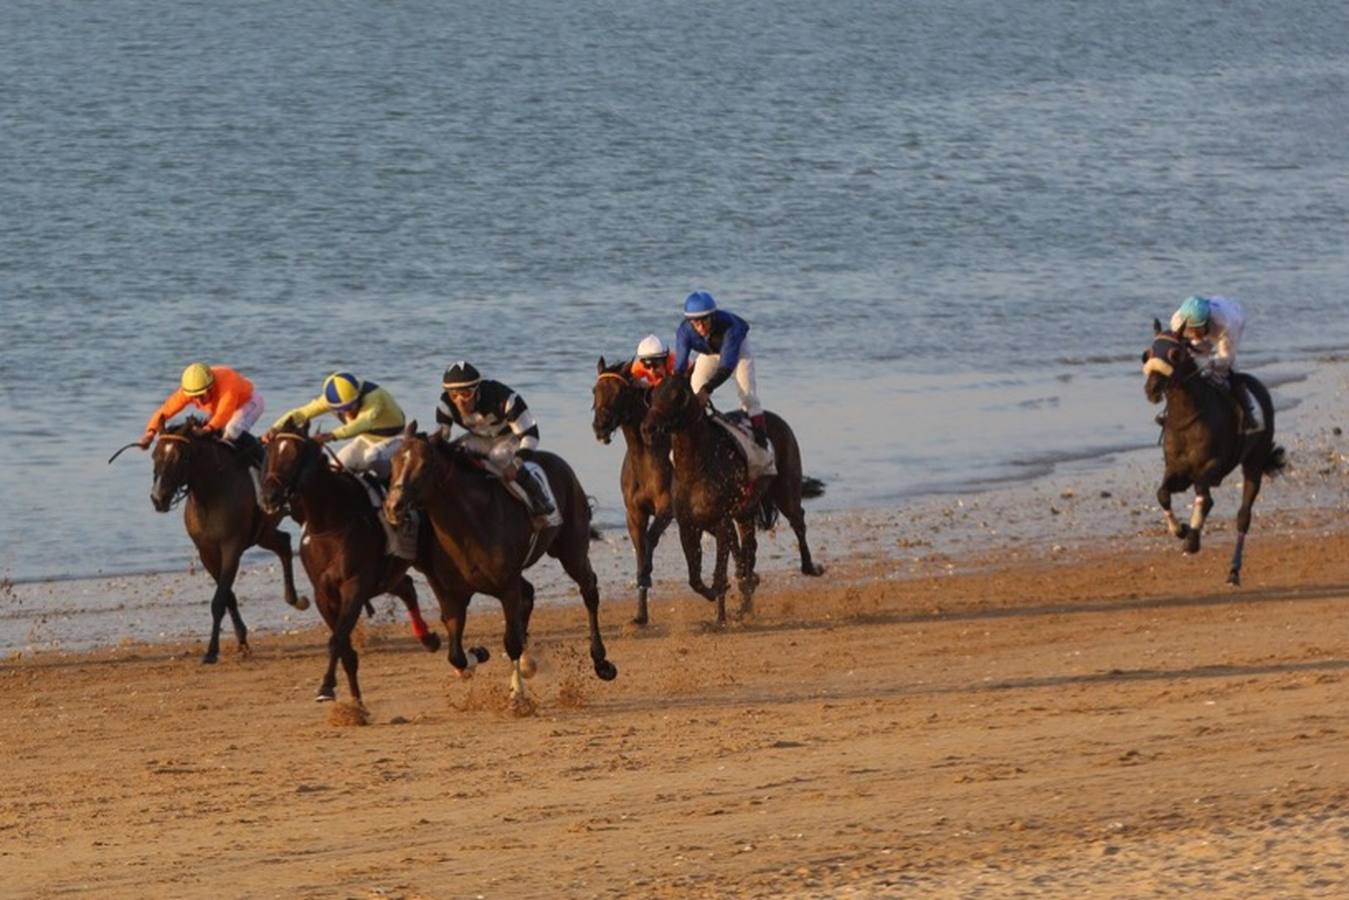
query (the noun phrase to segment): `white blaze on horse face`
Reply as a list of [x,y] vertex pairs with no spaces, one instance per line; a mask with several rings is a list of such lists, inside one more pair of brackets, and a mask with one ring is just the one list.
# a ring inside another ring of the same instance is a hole
[[1167,361],[1159,357],[1151,357],[1143,366],[1143,370],[1144,374],[1157,374],[1163,377],[1170,377],[1174,372],[1174,367]]

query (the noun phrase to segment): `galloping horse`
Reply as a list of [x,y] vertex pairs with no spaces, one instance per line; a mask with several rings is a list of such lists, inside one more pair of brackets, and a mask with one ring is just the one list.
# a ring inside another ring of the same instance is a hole
[[[598,582],[589,560],[590,510],[584,490],[566,462],[554,454],[535,450],[531,457],[546,474],[553,491],[562,524],[534,532],[529,510],[474,462],[470,454],[442,441],[438,432],[430,439],[416,432],[416,422],[408,423],[402,444],[392,460],[391,484],[384,509],[387,520],[397,525],[412,507],[425,511],[435,540],[464,578],[458,589],[437,595],[450,640],[449,662],[462,675],[468,666],[461,642],[469,599],[475,591],[499,598],[505,619],[504,647],[512,662],[511,697],[518,704],[529,704],[522,678],[528,676],[521,663],[534,601],[534,588],[521,574],[545,553],[556,558],[580,589],[589,618],[590,652],[596,676],[607,681],[617,676],[617,669],[607,658],[598,623]],[[532,477],[523,470],[518,477]]]
[[231,447],[215,439],[195,434],[202,421],[191,417],[182,423],[159,431],[153,453],[153,483],[150,497],[156,512],[167,513],[185,494],[184,523],[203,563],[217,585],[211,603],[213,624],[209,644],[201,663],[212,664],[218,660],[221,623],[227,610],[231,618],[241,654],[248,656],[247,629],[241,617],[232,588],[243,552],[254,544],[276,553],[282,564],[286,603],[297,609],[307,609],[309,601],[296,595],[293,577],[290,535],[278,529],[280,516],[267,513],[258,505],[254,483],[246,460]]
[[[754,588],[757,584],[755,519],[770,528],[778,510],[785,515],[797,537],[803,574],[814,576],[824,573],[811,559],[802,504],[803,486],[801,454],[792,429],[777,414],[765,412],[768,436],[774,450],[777,473],[768,484],[759,484],[754,495],[746,498],[746,461],[734,438],[701,408],[685,374],[669,376],[653,392],[641,432],[649,443],[662,434],[671,434],[674,454],[674,509],[693,591],[717,603],[717,622],[725,623],[726,565],[739,533],[739,547],[736,553],[738,587],[741,597],[740,615],[751,613]],[[717,554],[711,589],[703,583],[701,535],[705,530],[716,537]]]
[[[1214,504],[1209,492],[1240,463],[1243,476],[1243,496],[1237,519],[1237,537],[1227,583],[1239,585],[1244,543],[1250,524],[1251,510],[1265,475],[1276,476],[1286,465],[1284,448],[1274,444],[1275,411],[1268,391],[1256,378],[1242,373],[1237,375],[1260,407],[1264,424],[1262,431],[1241,435],[1237,401],[1202,375],[1184,335],[1184,325],[1176,332],[1163,330],[1161,323],[1154,319],[1154,343],[1142,354],[1146,396],[1152,404],[1167,401],[1162,439],[1166,472],[1156,495],[1171,534],[1186,541],[1185,553],[1198,553],[1204,521]],[[1171,495],[1194,485],[1195,500],[1189,525],[1178,522],[1171,509]]]
[[648,621],[648,594],[652,584],[653,557],[656,545],[673,518],[671,485],[673,472],[668,441],[649,443],[642,436],[641,425],[646,413],[649,390],[631,380],[631,360],[609,367],[601,356],[597,366],[598,377],[594,387],[593,429],[597,439],[608,445],[614,431],[621,427],[626,444],[620,479],[626,512],[626,523],[636,556],[638,595],[634,625],[645,625]]
[[285,508],[304,527],[300,556],[312,584],[318,609],[330,630],[328,666],[315,700],[322,702],[335,700],[336,666],[340,658],[353,700],[362,701],[357,675],[359,661],[349,638],[363,609],[374,615],[369,600],[382,593],[396,594],[406,605],[414,633],[429,652],[440,648],[439,636],[428,630],[421,615],[414,585],[407,573],[410,562],[385,552],[386,535],[366,489],[354,475],[330,468],[321,445],[308,437],[308,426],[298,430],[287,421],[269,443],[262,485],[262,505],[279,515]]

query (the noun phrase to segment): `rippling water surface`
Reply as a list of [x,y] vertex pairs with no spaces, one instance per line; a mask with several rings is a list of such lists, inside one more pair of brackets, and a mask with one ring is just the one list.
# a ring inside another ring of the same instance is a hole
[[462,356],[518,388],[539,411],[546,445],[570,456],[607,523],[618,523],[618,447],[596,448],[587,426],[595,357],[625,355],[649,331],[672,335],[683,293],[702,286],[753,322],[762,397],[801,431],[808,469],[831,482],[825,506],[869,506],[1038,473],[1056,460],[1150,441],[1135,365],[1151,321],[1193,291],[1231,292],[1248,303],[1250,362],[1304,367],[1342,345],[1349,187],[1349,20],[1335,4],[986,2],[492,3],[173,2],[10,0],[0,8],[0,575],[23,578],[183,566],[189,553],[178,518],[151,512],[145,458],[104,459],[137,432],[188,360],[236,364],[258,382],[273,414],[312,396],[325,373],[340,366],[392,387],[409,413],[429,420],[443,365]]

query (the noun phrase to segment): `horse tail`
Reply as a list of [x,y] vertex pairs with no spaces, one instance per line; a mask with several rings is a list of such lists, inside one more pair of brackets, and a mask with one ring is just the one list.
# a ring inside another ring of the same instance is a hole
[[1275,445],[1271,449],[1264,462],[1262,468],[1263,473],[1271,477],[1275,477],[1280,474],[1286,469],[1288,463],[1285,450],[1281,445]]
[[802,495],[802,499],[810,499],[822,496],[825,492],[825,482],[819,479],[808,476],[803,476],[801,481]]
[[778,518],[778,510],[771,491],[765,491],[764,495],[760,500],[755,515],[757,525],[760,530],[768,530],[774,527]]

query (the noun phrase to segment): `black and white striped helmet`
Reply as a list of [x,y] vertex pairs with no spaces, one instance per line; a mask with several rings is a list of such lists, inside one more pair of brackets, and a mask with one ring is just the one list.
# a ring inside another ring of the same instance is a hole
[[448,390],[463,390],[477,386],[482,380],[480,373],[472,364],[461,360],[445,370],[443,377],[443,387]]

